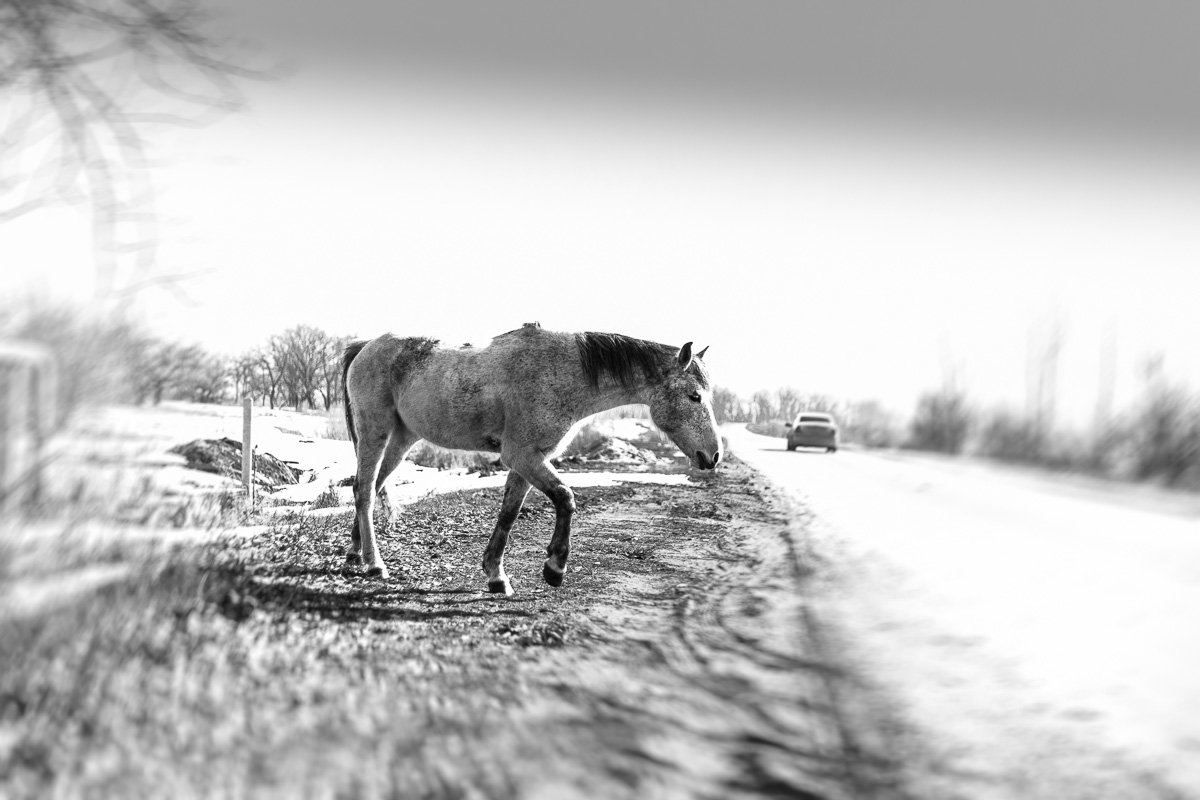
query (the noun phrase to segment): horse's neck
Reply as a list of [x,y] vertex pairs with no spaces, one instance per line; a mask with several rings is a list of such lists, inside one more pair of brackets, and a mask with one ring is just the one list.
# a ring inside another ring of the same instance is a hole
[[629,387],[615,386],[607,386],[597,392],[592,392],[583,405],[583,416],[588,416],[622,406],[649,403],[649,398],[652,387],[645,381],[640,381],[637,385]]

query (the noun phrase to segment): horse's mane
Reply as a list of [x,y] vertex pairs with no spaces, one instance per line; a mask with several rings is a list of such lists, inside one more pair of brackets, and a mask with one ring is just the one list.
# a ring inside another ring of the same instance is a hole
[[663,345],[619,334],[586,332],[574,334],[583,372],[593,387],[598,389],[602,375],[608,375],[623,387],[630,388],[636,384],[639,370],[647,380],[654,380],[661,376],[663,355],[672,349]]

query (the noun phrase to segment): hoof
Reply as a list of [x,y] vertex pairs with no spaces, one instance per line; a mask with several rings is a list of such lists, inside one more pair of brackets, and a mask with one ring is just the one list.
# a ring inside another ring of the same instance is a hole
[[361,555],[356,553],[351,553],[346,555],[345,560],[345,566],[361,566],[363,562]]
[[390,576],[386,566],[373,566],[366,570],[365,576],[368,578],[388,579]]
[[498,579],[492,579],[488,581],[488,592],[496,594],[502,594],[509,597],[513,594],[513,590],[508,580],[500,578]]
[[554,587],[562,586],[564,572],[554,569],[547,561],[543,568],[543,577],[546,583]]

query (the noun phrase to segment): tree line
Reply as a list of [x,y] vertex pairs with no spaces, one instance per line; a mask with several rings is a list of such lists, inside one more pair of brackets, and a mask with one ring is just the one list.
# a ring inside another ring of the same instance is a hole
[[212,403],[236,401],[249,396],[265,405],[328,409],[341,400],[341,357],[351,337],[334,335],[312,325],[298,325],[269,337],[265,343],[233,357],[225,357],[208,352],[198,345],[187,345],[152,338],[141,341],[131,354],[135,401],[158,403],[167,399]]
[[[899,447],[954,455],[963,454],[1135,480],[1153,480],[1200,489],[1200,394],[1169,379],[1159,358],[1146,360],[1140,390],[1128,406],[1081,432],[1055,425],[1041,394],[1024,412],[981,406],[952,381],[919,397],[910,415],[897,413],[874,400],[856,401],[786,387],[756,392],[746,399],[726,387],[714,387],[712,404],[719,422],[745,422],[759,432],[780,436],[797,413],[807,410],[833,412],[847,441],[864,447]],[[0,335],[43,343],[53,352],[59,365],[59,407],[64,414],[86,403],[131,401],[150,404],[174,399],[210,403],[236,402],[247,396],[269,407],[329,408],[341,401],[340,360],[350,337],[334,335],[310,325],[298,325],[271,336],[263,343],[231,358],[155,336],[130,323],[89,317],[69,308],[0,309]]]
[[747,400],[726,387],[714,386],[712,402],[717,422],[747,422],[752,430],[769,435],[782,435],[789,423],[802,411],[820,411],[833,414],[838,421],[841,432],[845,439],[867,447],[889,447],[898,445],[902,439],[899,417],[876,400],[849,400],[818,392],[802,392],[790,387],[756,391]]
[[341,401],[341,355],[352,337],[335,335],[311,325],[297,325],[268,337],[265,342],[234,357],[215,353],[197,344],[180,343],[150,333],[128,321],[92,317],[70,308],[45,307],[28,309],[0,308],[0,335],[41,343],[53,352],[59,365],[59,403],[66,413],[85,402],[131,402],[156,404],[168,400],[214,403],[236,402],[248,396],[269,407],[328,408]]
[[965,391],[951,386],[922,394],[917,403],[904,445],[910,448],[955,455],[968,454],[1007,462],[1028,464],[1131,480],[1154,480],[1166,485],[1200,489],[1200,394],[1182,383],[1171,380],[1163,369],[1161,358],[1149,358],[1143,366],[1141,386],[1127,406],[1110,415],[1099,416],[1086,430],[1075,430],[1048,422],[1042,409],[1035,403],[1024,412],[978,406]]
[[1099,418],[1083,430],[1056,423],[1046,409],[1045,392],[1039,392],[1024,411],[981,405],[953,381],[919,396],[910,415],[900,416],[876,401],[850,401],[817,393],[803,393],[791,388],[759,391],[744,399],[725,387],[714,388],[713,403],[718,422],[746,422],[754,432],[780,437],[797,414],[806,410],[831,412],[837,419],[845,441],[866,447],[891,447],[955,455],[963,455],[1135,481],[1154,481],[1170,486],[1200,489],[1200,393],[1167,377],[1160,357],[1145,360],[1140,388],[1125,408]]

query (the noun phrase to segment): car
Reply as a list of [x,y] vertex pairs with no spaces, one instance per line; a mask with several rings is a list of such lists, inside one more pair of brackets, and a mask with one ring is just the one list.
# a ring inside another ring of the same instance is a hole
[[836,453],[839,445],[839,432],[837,423],[831,414],[822,412],[806,412],[799,413],[786,433],[788,451],[793,451],[798,447],[820,447],[831,453]]

